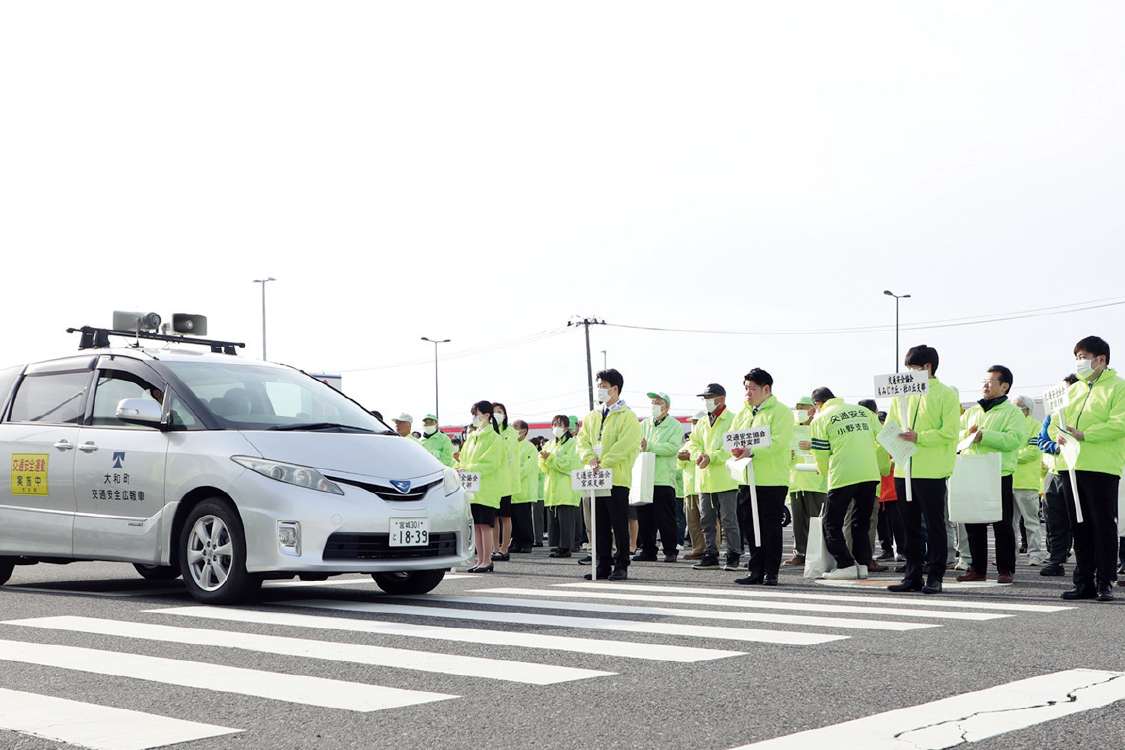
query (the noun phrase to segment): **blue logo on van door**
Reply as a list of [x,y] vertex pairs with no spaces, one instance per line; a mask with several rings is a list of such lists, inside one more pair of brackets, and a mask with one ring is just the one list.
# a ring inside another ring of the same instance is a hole
[[122,468],[122,463],[125,459],[125,452],[113,452],[113,468]]
[[391,480],[391,485],[401,493],[406,494],[410,489],[411,485],[411,481],[397,480]]

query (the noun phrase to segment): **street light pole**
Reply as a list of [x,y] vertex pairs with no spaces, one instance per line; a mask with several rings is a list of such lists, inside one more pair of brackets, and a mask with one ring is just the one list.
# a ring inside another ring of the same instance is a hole
[[899,300],[905,298],[911,297],[911,294],[897,295],[889,290],[884,290],[885,295],[894,297],[896,302],[895,307],[896,312],[895,333],[896,348],[895,349],[895,372],[900,372],[899,345]]
[[439,407],[439,392],[438,369],[438,344],[445,343],[449,343],[450,339],[440,340],[433,340],[426,337],[421,337],[421,340],[429,342],[434,344],[435,348],[434,364],[435,368],[435,403],[434,416],[440,428]]
[[262,305],[262,328],[263,350],[262,359],[267,361],[266,344],[266,283],[272,281],[277,281],[272,276],[264,279],[256,279],[253,283],[261,283]]

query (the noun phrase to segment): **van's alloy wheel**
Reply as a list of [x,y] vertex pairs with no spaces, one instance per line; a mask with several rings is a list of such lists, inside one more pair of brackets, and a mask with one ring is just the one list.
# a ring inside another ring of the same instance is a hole
[[245,571],[246,550],[244,533],[240,517],[228,502],[217,497],[200,502],[190,511],[181,532],[179,555],[180,568],[189,592],[199,601],[210,604],[238,603],[260,589],[261,578]]

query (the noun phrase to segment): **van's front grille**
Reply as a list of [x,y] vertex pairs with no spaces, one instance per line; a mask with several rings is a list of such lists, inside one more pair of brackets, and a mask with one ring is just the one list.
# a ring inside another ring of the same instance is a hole
[[365,560],[423,558],[455,555],[457,550],[457,534],[453,532],[430,533],[428,546],[389,547],[389,533],[334,533],[329,536],[323,555],[323,560]]
[[407,492],[401,492],[390,486],[360,482],[355,480],[325,475],[331,481],[356,487],[375,494],[385,501],[392,502],[416,501],[422,499],[429,491],[433,487],[441,482],[441,480],[411,487]]

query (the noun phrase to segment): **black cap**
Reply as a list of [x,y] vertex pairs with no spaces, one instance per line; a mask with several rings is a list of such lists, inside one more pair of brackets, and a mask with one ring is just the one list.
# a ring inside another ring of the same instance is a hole
[[725,396],[726,394],[725,388],[721,385],[716,383],[708,384],[704,392],[697,396],[702,397],[709,395],[714,395]]

